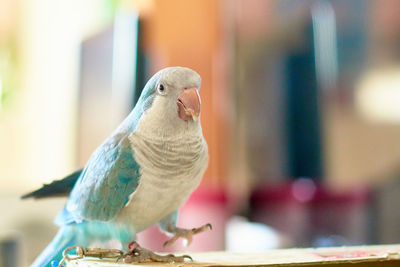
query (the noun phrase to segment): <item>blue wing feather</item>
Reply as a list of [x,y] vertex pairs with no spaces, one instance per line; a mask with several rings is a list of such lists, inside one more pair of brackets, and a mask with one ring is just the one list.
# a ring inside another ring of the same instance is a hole
[[72,190],[64,211],[62,211],[56,219],[56,223],[60,225],[87,220],[109,221],[116,216],[129,200],[130,195],[133,193],[138,185],[140,177],[140,169],[132,153],[128,136],[135,131],[137,125],[144,112],[152,105],[157,79],[159,74],[155,74],[146,85],[137,103],[131,113],[121,124],[113,134],[93,153],[81,175]]
[[83,173],[72,191],[66,207],[67,211],[71,213],[76,219],[108,221],[116,216],[119,211],[123,208],[130,196],[134,191],[138,184],[140,176],[139,166],[133,156],[127,133],[120,133],[111,136],[93,153]]
[[73,173],[61,179],[57,180],[55,180],[49,184],[45,184],[40,188],[34,191],[21,196],[21,199],[31,198],[38,199],[49,197],[61,196],[68,195],[74,186],[77,180],[81,175],[83,169],[79,169]]

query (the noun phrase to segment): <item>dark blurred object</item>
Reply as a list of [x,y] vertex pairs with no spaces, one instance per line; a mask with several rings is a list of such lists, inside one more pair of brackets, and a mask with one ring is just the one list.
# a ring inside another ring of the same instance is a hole
[[0,266],[3,267],[15,267],[19,266],[20,263],[19,259],[20,253],[20,247],[18,237],[14,234],[9,234],[4,237],[0,239]]
[[281,183],[273,185],[269,184],[260,186],[252,192],[250,203],[250,212],[249,217],[251,221],[260,222],[272,227],[286,235],[293,241],[295,246],[307,246],[311,243],[310,232],[310,209],[308,203],[313,197],[315,190],[314,183],[310,180],[306,180],[311,182],[311,184],[303,186],[297,187],[294,186],[296,182],[290,183]]
[[289,236],[294,242],[296,246],[330,246],[351,245],[371,243],[368,225],[368,213],[369,193],[364,190],[360,190],[344,192],[334,192],[320,185],[315,183],[310,179],[303,178],[293,182],[273,185],[263,185],[254,190],[251,196],[250,208],[250,212],[249,216],[252,221],[260,222],[268,225]]
[[370,233],[369,216],[370,192],[363,189],[358,189],[344,192],[332,191],[326,188],[319,186],[311,203],[312,215],[311,227],[313,227],[311,232],[312,238],[312,246],[319,247],[324,247],[350,245],[372,244]]
[[320,120],[321,113],[320,106],[320,94],[317,82],[314,45],[313,42],[313,29],[311,19],[306,27],[305,32],[306,36],[302,48],[289,52],[286,61],[286,87],[287,93],[286,97],[287,101],[287,113],[288,159],[288,177],[304,177],[321,178],[323,174],[322,146]]

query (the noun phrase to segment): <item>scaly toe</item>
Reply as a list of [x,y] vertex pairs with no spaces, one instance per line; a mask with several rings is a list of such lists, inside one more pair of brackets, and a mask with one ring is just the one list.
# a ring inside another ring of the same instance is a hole
[[159,255],[152,252],[148,254],[146,253],[142,255],[129,255],[125,256],[124,261],[126,263],[135,263],[156,262],[171,263],[176,262],[185,262],[185,260],[188,260],[193,261],[193,259],[188,255],[178,256],[172,255],[174,254],[163,255]]
[[141,247],[135,242],[133,242],[129,244],[129,252],[123,255],[123,258],[125,263],[134,263],[157,262],[162,262],[166,263],[179,262],[184,262],[186,258],[192,261],[194,260],[188,255],[178,256],[174,256],[173,254],[163,255],[159,255],[151,251]]
[[155,254],[156,256],[157,257],[152,260],[159,262],[170,262],[168,263],[177,262],[185,262],[185,259],[190,259],[188,260],[192,261],[194,260],[188,255],[176,256],[172,254],[170,254],[163,256]]
[[197,234],[205,231],[209,229],[210,230],[212,230],[212,225],[209,223],[206,224],[198,228],[193,228],[192,230],[193,234]]
[[175,241],[181,236],[176,235],[175,234],[172,238],[164,242],[163,247],[169,246],[175,243]]

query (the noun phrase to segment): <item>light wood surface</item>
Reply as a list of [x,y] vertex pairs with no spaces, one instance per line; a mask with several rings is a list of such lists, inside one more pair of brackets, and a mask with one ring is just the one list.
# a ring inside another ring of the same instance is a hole
[[[129,264],[117,263],[112,261],[93,259],[82,259],[69,262],[67,267],[87,267],[91,266],[102,267],[153,266],[322,266],[338,265],[365,266],[400,266],[400,245],[383,245],[379,246],[367,246],[347,247],[327,248],[289,249],[273,250],[260,253],[242,253],[220,252],[190,253],[193,258],[193,262],[166,264],[156,263]],[[399,264],[397,265],[385,265],[385,261],[391,264]]]

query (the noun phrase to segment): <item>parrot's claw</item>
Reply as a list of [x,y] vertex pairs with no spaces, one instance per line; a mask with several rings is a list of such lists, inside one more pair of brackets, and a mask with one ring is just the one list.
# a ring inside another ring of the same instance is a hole
[[197,228],[188,229],[176,228],[171,231],[170,232],[175,235],[170,239],[165,242],[164,242],[163,246],[169,246],[175,243],[175,241],[179,239],[179,238],[183,238],[186,239],[186,246],[188,246],[192,243],[193,235],[203,232],[207,230],[212,230],[212,225],[209,223]]
[[123,255],[124,261],[126,263],[132,263],[155,262],[162,262],[166,263],[181,262],[185,262],[185,259],[192,261],[194,260],[188,255],[176,256],[172,255],[174,254],[163,255],[159,255],[151,251],[146,249],[139,246],[137,242],[134,241],[129,244],[129,252]]

